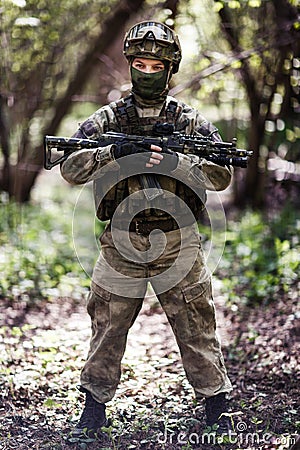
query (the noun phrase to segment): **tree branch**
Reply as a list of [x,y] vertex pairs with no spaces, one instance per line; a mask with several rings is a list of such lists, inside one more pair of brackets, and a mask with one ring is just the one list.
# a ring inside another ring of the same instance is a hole
[[114,11],[102,24],[101,31],[90,47],[90,51],[86,53],[85,57],[79,62],[75,77],[70,83],[65,93],[55,106],[55,114],[47,128],[46,133],[51,134],[55,133],[61,121],[68,111],[71,105],[73,95],[77,93],[84,85],[87,80],[94,65],[97,64],[99,54],[103,53],[118,37],[118,32],[124,25],[133,13],[139,10],[143,4],[145,0],[124,0],[118,5]]

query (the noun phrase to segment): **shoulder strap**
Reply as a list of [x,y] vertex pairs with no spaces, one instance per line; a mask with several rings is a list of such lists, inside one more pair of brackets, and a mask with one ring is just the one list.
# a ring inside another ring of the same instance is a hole
[[131,133],[131,130],[136,129],[139,125],[139,117],[133,102],[132,93],[126,97],[117,101],[118,102],[113,102],[109,105],[113,111],[115,115],[122,132],[129,134]]

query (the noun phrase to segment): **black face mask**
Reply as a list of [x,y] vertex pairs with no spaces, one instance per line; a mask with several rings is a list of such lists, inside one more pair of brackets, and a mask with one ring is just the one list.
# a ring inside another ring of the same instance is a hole
[[167,92],[168,76],[168,69],[166,68],[162,71],[150,74],[142,72],[136,69],[131,66],[130,71],[131,71],[132,87],[132,92],[143,98],[148,100],[153,99],[159,98]]

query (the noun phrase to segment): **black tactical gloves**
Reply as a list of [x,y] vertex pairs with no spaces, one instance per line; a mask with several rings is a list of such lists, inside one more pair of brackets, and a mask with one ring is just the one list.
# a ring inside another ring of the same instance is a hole
[[151,153],[148,149],[137,144],[132,143],[128,142],[123,142],[115,144],[114,144],[113,148],[113,152],[115,159],[118,159],[122,157],[131,155],[139,153],[144,157],[145,161],[145,164],[150,159]]
[[168,149],[164,149],[162,153],[164,157],[163,159],[158,166],[160,170],[167,173],[172,171],[175,170],[178,164],[178,157],[177,153],[173,151]]
[[[134,161],[134,165],[145,168],[146,164],[150,162],[151,155],[155,152],[155,150],[151,151],[150,145],[144,144],[142,145],[130,142],[124,141],[114,145],[112,149],[114,156],[116,160],[122,157],[133,155],[138,155]],[[168,149],[164,149],[162,152],[163,158],[159,164],[153,164],[153,167],[151,167],[151,171],[165,172],[167,173],[173,170],[177,167],[178,162],[178,158],[177,153]]]

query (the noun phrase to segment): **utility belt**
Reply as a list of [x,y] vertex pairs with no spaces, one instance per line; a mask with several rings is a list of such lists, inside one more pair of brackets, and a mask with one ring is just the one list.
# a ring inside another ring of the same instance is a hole
[[[185,218],[181,218],[180,223],[180,227],[175,219],[171,217],[172,218],[157,220],[133,219],[129,226],[129,231],[141,235],[147,236],[153,231],[157,229],[164,231],[162,232],[167,232],[179,229],[180,228],[192,225],[194,223],[189,216],[189,221]],[[114,221],[113,224],[114,227],[121,230],[128,230],[128,227],[125,227],[126,223],[119,221]],[[112,229],[111,228],[111,224],[108,224],[108,230]]]

